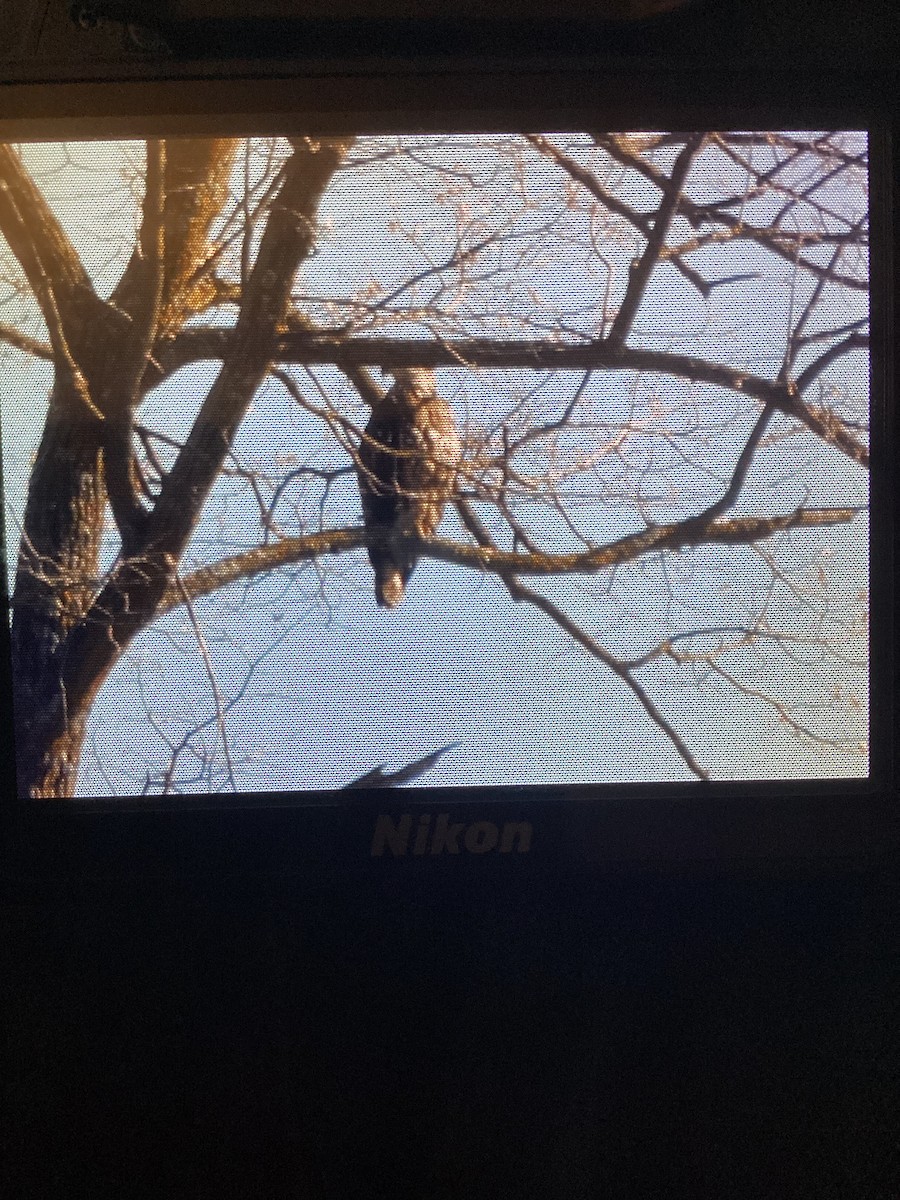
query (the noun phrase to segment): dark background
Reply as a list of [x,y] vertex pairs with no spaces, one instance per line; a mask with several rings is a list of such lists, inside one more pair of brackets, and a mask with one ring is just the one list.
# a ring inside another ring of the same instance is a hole
[[895,913],[887,880],[861,876],[807,880],[528,879],[527,885],[500,878],[416,884],[393,874],[314,896],[298,882],[259,877],[213,884],[173,881],[59,895],[57,903],[12,903],[4,908],[5,929],[17,945],[15,971],[5,974],[8,1112],[4,1123],[10,1196],[359,1197],[673,1198],[895,1200],[898,1180]]
[[[501,870],[496,859],[427,875],[402,861],[318,884],[290,871],[192,875],[190,865],[116,881],[4,886],[4,945],[3,1171],[9,1196],[231,1197],[501,1197],[762,1200],[895,1200],[900,1193],[897,891],[891,866],[664,873],[575,868]],[[817,90],[895,86],[892,5],[824,0],[713,0],[636,25],[604,26],[575,3],[546,5],[547,19],[514,20],[498,6],[474,23],[447,16],[412,25],[389,0],[373,6],[371,22],[203,22],[194,15],[154,26],[162,46],[114,20],[76,31],[64,3],[11,4],[0,39],[3,78],[22,80],[200,69],[227,74],[236,58],[307,60],[331,54],[400,60],[431,55],[560,56],[591,53],[604,60],[703,65],[710,56],[758,74],[762,92],[771,69],[813,73]]]
[[[136,73],[148,65],[156,74],[184,63],[201,63],[204,76],[228,70],[227,63],[255,61],[262,70],[274,62],[351,58],[373,60],[517,58],[533,61],[582,57],[632,59],[717,71],[727,65],[756,68],[761,99],[770,91],[772,69],[858,75],[881,71],[896,73],[897,10],[894,0],[317,0],[101,0],[0,0],[0,60],[5,78],[95,77]],[[602,15],[651,12],[656,14],[643,21],[604,21]],[[73,24],[71,12],[81,15],[79,24]]]

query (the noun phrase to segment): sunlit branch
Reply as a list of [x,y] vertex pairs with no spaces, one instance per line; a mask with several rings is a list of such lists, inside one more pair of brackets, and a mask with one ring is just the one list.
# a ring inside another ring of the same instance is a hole
[[[92,290],[88,275],[71,241],[42,194],[32,179],[16,149],[8,143],[0,143],[0,229],[43,307],[44,282],[49,278],[53,281],[54,298],[65,324],[69,319],[70,309],[83,301]],[[102,308],[103,302],[93,297]]]
[[[746,626],[718,626],[678,632],[664,639],[639,656],[623,661],[623,665],[629,670],[636,670],[649,665],[660,658],[668,657],[677,663],[706,663],[717,656],[762,639],[781,641],[785,636],[774,631]],[[677,650],[677,643],[712,637],[720,638],[719,643],[712,649],[697,652]],[[733,640],[724,641],[729,634]]]
[[[854,227],[845,234],[798,232],[773,225],[757,226],[723,210],[744,200],[743,196],[701,205],[682,196],[679,212],[696,228],[703,224],[714,223],[724,227],[723,234],[729,239],[742,238],[754,241],[793,263],[796,259],[801,267],[820,278],[858,290],[866,291],[869,282],[839,273],[797,254],[804,246],[835,242],[842,248],[860,241],[858,228]],[[580,182],[607,208],[628,220],[647,237],[649,224],[647,216],[634,210],[607,191],[590,171],[546,140],[538,137],[529,137],[533,144]],[[596,137],[597,144],[622,164],[637,170],[666,196],[672,191],[672,179],[638,155],[627,152],[611,138]],[[675,247],[670,251],[673,264],[690,278],[681,257],[710,239],[697,239],[696,243]],[[699,287],[705,296],[721,280]],[[718,136],[718,141],[723,150],[727,150],[727,144]],[[772,187],[760,179],[761,188]]]
[[[821,216],[839,221],[850,226],[854,224],[847,216],[813,199],[814,194],[833,179],[845,173],[850,166],[860,166],[867,162],[867,152],[862,152],[849,162],[837,161],[830,170],[824,171],[801,191],[776,178],[781,172],[785,160],[778,164],[778,169],[771,170],[761,175],[754,169],[751,161],[734,150],[722,136],[716,136],[716,144],[740,168],[746,171],[757,180],[757,188],[771,191],[786,197],[786,202],[772,220],[773,227],[781,228],[786,216],[798,205],[809,207]],[[854,234],[859,232],[859,226],[854,226]],[[793,154],[789,159],[794,160]]]
[[[147,221],[147,202],[160,213],[165,247],[159,325],[174,329],[187,317],[223,300],[223,285],[214,278],[214,268],[229,240],[226,224],[212,244],[208,235],[215,220],[220,215],[228,193],[228,183],[237,143],[229,139],[172,140],[163,143],[148,141],[143,223],[145,230],[152,233],[157,221]],[[143,233],[111,297],[112,304],[127,313],[140,315],[147,303],[148,256]],[[164,159],[164,172],[158,173],[162,204],[158,207],[153,195],[159,191],[154,175],[154,163]]]
[[[792,646],[821,645],[821,639],[815,636],[802,636],[782,630],[773,629],[762,623],[753,626],[727,625],[681,631],[665,638],[640,655],[622,662],[631,671],[647,666],[662,657],[668,657],[680,665],[702,664],[707,666],[715,659],[749,645],[761,642],[776,643],[786,654]],[[720,641],[713,647],[702,650],[678,649],[679,643],[717,637]],[[866,660],[843,654],[833,645],[828,648],[833,658],[854,667],[864,666]],[[797,661],[795,656],[789,654],[793,662]]]
[[[182,583],[187,593],[192,599],[211,594],[235,582],[246,580],[278,568],[317,558],[321,555],[339,553],[367,546],[368,535],[361,527],[336,529],[280,540],[223,559],[211,565],[199,568],[182,576]],[[178,589],[170,586],[165,593],[157,609],[157,615],[178,606],[182,602]]]
[[[822,509],[799,509],[792,513],[767,518],[746,517],[702,523],[692,520],[655,526],[588,551],[561,554],[501,550],[492,544],[474,545],[441,538],[413,539],[416,554],[480,571],[546,577],[569,574],[591,574],[633,561],[646,554],[708,544],[751,544],[788,529],[819,527],[850,523],[860,510],[849,508]],[[340,553],[368,546],[373,537],[362,528],[341,528],[285,539],[232,556],[184,575],[181,582],[191,599],[210,594],[234,582],[324,555]],[[167,611],[181,603],[178,590],[170,586],[157,612]]]
[[71,352],[64,323],[58,304],[57,283],[45,266],[41,252],[41,248],[53,253],[53,240],[48,238],[31,240],[27,223],[18,211],[16,199],[8,185],[4,190],[9,193],[3,198],[3,205],[15,223],[21,225],[24,236],[28,238],[29,269],[30,279],[47,325],[55,371],[54,394],[58,403],[70,404],[74,401],[82,407],[83,413],[98,421],[103,419],[92,399],[87,380]]
[[[582,185],[605,209],[625,219],[649,240],[654,235],[654,225],[651,218],[654,214],[640,212],[620,199],[601,184],[593,172],[584,167],[547,139],[540,135],[527,135],[526,139],[541,153],[559,166],[574,180]],[[718,280],[708,281],[685,262],[678,252],[673,252],[669,260],[703,296],[707,297],[715,286],[725,281]],[[660,174],[659,186],[665,195],[668,178]],[[657,248],[655,258],[659,257],[661,249]]]
[[134,410],[140,398],[139,389],[158,331],[163,300],[165,277],[165,188],[166,150],[164,141],[152,140],[147,142],[145,190],[139,239],[139,259],[142,269],[142,285],[132,306],[129,336],[120,350],[117,369],[104,394],[102,405],[106,418],[103,428],[103,443],[107,490],[111,508],[121,537],[123,555],[127,556],[139,545],[145,528],[147,514],[141,503],[141,493],[147,496],[149,489],[133,453],[132,440]]
[[702,523],[690,518],[685,521],[654,526],[591,550],[565,554],[537,553],[526,554],[489,547],[474,547],[442,539],[432,539],[417,546],[417,552],[440,560],[498,572],[505,570],[532,576],[549,576],[561,574],[590,574],[630,562],[647,554],[712,544],[742,545],[754,543],[789,529],[830,526],[850,523],[859,513],[858,508],[830,509],[799,509],[792,513],[769,517],[741,517]]
[[[842,247],[854,244],[860,235],[856,227],[843,234],[834,234],[793,231],[774,226],[756,226],[723,209],[742,201],[745,197],[735,197],[703,205],[684,197],[679,211],[697,228],[706,222],[724,226],[729,236],[752,240],[793,263],[802,246],[836,242]],[[671,187],[671,180],[656,168],[638,155],[629,153],[611,139],[607,142],[598,137],[597,142],[622,164],[637,170],[664,193]],[[867,290],[869,282],[835,272],[832,267],[824,266],[800,256],[798,262],[801,267],[819,278],[858,290]],[[727,152],[727,140],[721,135],[715,135],[721,148]],[[760,177],[760,184],[764,189],[773,185]],[[690,246],[677,247],[678,252],[687,253]],[[847,165],[854,165],[858,160],[854,158]],[[698,239],[697,247],[703,242]]]

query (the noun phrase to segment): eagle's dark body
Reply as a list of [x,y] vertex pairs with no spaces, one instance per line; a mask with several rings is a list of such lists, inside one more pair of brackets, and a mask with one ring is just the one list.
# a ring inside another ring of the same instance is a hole
[[433,372],[419,369],[399,369],[394,372],[395,384],[374,408],[358,450],[358,473],[365,529],[379,536],[367,550],[375,573],[375,592],[378,605],[391,608],[399,604],[418,557],[409,543],[410,535],[428,539],[436,533],[446,504],[453,494],[461,447],[451,407],[436,394]]

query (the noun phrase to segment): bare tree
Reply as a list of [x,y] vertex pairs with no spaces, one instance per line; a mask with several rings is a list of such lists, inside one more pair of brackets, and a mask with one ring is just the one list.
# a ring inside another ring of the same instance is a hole
[[[0,145],[0,229],[8,246],[5,302],[15,319],[0,323],[8,353],[52,363],[53,383],[42,436],[30,473],[12,601],[12,645],[19,792],[34,797],[67,797],[75,791],[89,717],[101,688],[139,634],[176,608],[183,612],[212,697],[211,713],[173,736],[151,710],[145,716],[167,746],[162,765],[145,776],[145,790],[240,786],[226,727],[255,670],[288,633],[251,640],[245,589],[230,636],[248,643],[245,678],[224,693],[196,605],[204,598],[277,576],[297,597],[322,584],[322,561],[352,563],[347,588],[367,578],[356,478],[368,415],[384,391],[371,369],[431,368],[460,425],[463,448],[451,515],[433,538],[405,530],[409,555],[447,564],[446,577],[490,578],[511,599],[534,609],[621,687],[692,775],[708,776],[682,703],[670,702],[673,673],[729,713],[738,705],[821,751],[863,750],[866,597],[857,580],[868,461],[867,148],[861,134],[683,133],[630,135],[601,132],[563,135],[148,142],[132,176],[134,240],[112,286],[52,204],[54,175],[27,151]],[[241,536],[232,552],[199,536],[207,522]],[[265,453],[248,462],[238,432],[250,428]],[[66,159],[55,171],[73,179],[76,163]]]

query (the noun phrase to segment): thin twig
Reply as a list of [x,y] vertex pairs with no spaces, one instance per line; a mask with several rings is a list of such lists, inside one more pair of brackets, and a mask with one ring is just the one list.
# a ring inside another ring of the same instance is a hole
[[174,581],[185,605],[210,684],[215,706],[216,718],[227,768],[228,778],[233,791],[238,791],[232,763],[222,696],[216,677],[209,649],[195,612],[192,601],[178,571],[174,572]]
[[[525,600],[542,611],[626,684],[654,722],[666,735],[691,771],[700,779],[709,779],[708,773],[697,761],[678,733],[657,707],[640,683],[632,677],[629,669],[552,602],[544,596],[521,583],[511,571],[498,572],[510,595],[517,600]],[[463,523],[481,545],[486,548],[493,544],[488,532],[467,503],[461,499],[456,504]]]

